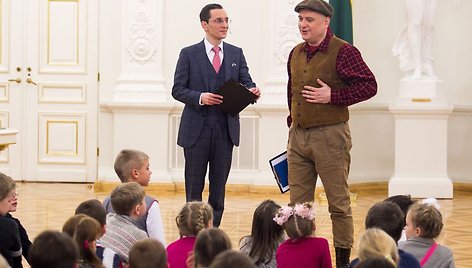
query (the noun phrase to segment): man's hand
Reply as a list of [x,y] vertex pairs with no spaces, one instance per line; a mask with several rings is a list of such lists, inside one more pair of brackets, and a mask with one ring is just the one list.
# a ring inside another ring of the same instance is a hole
[[206,92],[201,94],[201,101],[203,105],[214,105],[221,104],[223,101],[223,96],[216,94],[208,92]]
[[258,99],[260,98],[261,92],[259,88],[258,87],[255,87],[248,89],[259,98]]
[[329,103],[331,98],[331,88],[325,83],[319,79],[317,79],[318,84],[322,86],[318,88],[310,86],[304,86],[304,90],[302,90],[302,95],[306,100],[307,102],[312,103]]

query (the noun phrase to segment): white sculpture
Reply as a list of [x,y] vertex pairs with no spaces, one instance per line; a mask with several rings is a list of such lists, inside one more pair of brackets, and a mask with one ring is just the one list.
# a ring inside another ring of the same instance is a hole
[[405,78],[415,80],[426,79],[433,80],[437,80],[432,65],[433,58],[432,55],[432,48],[434,28],[434,18],[437,8],[439,0],[405,0],[407,15],[407,23],[402,29],[394,44],[393,50],[394,56],[399,56],[400,68],[405,74]]

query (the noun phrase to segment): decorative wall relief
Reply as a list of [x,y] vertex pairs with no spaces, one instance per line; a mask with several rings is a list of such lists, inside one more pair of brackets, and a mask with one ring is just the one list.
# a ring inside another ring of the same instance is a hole
[[137,14],[135,23],[131,24],[129,31],[129,39],[127,49],[128,55],[130,56],[130,60],[136,62],[140,64],[145,64],[153,60],[155,53],[156,55],[157,49],[155,39],[155,29],[153,25],[149,22],[149,16],[144,12],[142,11]]
[[293,12],[287,15],[285,20],[283,24],[279,28],[277,32],[276,42],[275,47],[275,52],[274,50],[275,55],[278,60],[278,64],[282,65],[286,65],[290,51],[299,43],[301,42],[297,21],[298,21],[298,17],[297,13]]

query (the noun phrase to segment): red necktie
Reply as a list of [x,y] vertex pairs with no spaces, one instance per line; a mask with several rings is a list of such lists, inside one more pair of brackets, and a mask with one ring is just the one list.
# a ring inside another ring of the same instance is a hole
[[220,58],[219,54],[220,48],[219,46],[216,46],[211,49],[215,52],[212,62],[212,64],[216,72],[217,73],[218,73],[221,66]]

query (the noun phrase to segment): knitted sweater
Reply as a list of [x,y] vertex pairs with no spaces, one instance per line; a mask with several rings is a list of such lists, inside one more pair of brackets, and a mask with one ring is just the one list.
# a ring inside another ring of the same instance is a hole
[[135,224],[135,220],[130,217],[126,215],[120,215],[111,213],[107,215],[107,221],[106,219],[107,226],[105,235],[100,239],[100,243],[104,248],[108,248],[112,250],[117,254],[124,260],[128,263],[128,258],[129,252],[134,243],[140,240],[148,237],[146,233],[138,228]]

